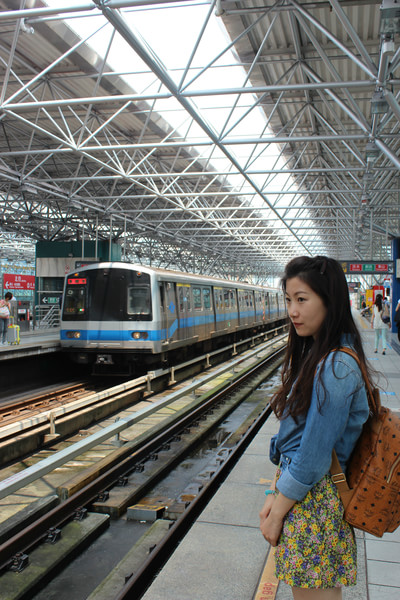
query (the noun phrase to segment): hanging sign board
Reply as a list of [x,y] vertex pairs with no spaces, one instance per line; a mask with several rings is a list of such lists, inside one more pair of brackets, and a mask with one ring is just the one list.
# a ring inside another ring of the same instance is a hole
[[35,275],[15,274],[3,274],[3,288],[6,290],[12,290],[16,291],[21,290],[35,290]]
[[356,262],[358,261],[349,261],[347,262],[342,262],[341,264],[343,269],[345,273],[370,274],[393,274],[393,261],[380,262],[374,261]]

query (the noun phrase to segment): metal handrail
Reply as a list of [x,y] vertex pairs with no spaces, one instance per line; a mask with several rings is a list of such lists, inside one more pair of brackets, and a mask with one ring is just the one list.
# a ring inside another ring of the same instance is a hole
[[34,328],[44,329],[48,329],[52,328],[59,327],[61,319],[60,310],[59,306],[55,305],[50,306],[44,305],[36,305],[34,308],[34,322],[33,324]]

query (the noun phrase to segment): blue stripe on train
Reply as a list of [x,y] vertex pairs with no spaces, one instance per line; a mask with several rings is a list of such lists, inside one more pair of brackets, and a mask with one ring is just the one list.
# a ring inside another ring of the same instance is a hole
[[[122,329],[95,329],[85,330],[78,327],[63,329],[60,332],[60,340],[72,340],[66,336],[67,331],[79,331],[80,335],[79,341],[134,341],[131,336],[133,331],[145,331],[148,335],[147,340],[152,341],[158,341],[172,337],[178,328],[178,320],[176,319],[168,329],[168,333],[163,329],[156,330],[136,328]],[[182,328],[189,328],[214,322],[214,315],[195,315],[197,316],[181,319]],[[217,322],[220,323],[226,321],[230,322],[238,318],[235,312],[228,314],[221,314],[217,315]],[[254,315],[254,311],[247,311],[240,316],[247,319]],[[257,310],[257,317],[262,318],[262,313]],[[137,325],[142,324],[143,326],[144,322],[137,322]],[[272,310],[271,313],[276,312],[276,310]],[[132,327],[132,322],[128,324]]]

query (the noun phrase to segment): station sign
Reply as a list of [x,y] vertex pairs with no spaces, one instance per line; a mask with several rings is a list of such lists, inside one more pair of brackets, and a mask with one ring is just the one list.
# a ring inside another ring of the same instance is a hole
[[380,262],[374,261],[357,262],[355,261],[350,261],[346,262],[341,262],[342,268],[345,273],[361,274],[393,274],[393,261]]
[[54,305],[59,304],[61,296],[61,293],[57,294],[58,293],[48,293],[50,294],[43,293],[39,293],[39,304],[43,305]]
[[35,290],[35,275],[15,274],[3,274],[3,288],[7,290],[12,290],[16,291],[21,290]]

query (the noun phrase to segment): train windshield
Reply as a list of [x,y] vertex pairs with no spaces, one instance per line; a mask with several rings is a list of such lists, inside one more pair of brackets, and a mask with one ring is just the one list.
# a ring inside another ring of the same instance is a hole
[[144,273],[127,269],[112,268],[104,269],[98,268],[75,274],[67,279],[65,293],[63,316],[64,320],[120,321],[129,320],[152,320],[150,275]]
[[149,286],[130,286],[128,289],[128,294],[127,309],[128,315],[149,315],[151,311],[150,294],[150,290]]
[[87,280],[83,278],[69,278],[67,281],[67,286],[64,303],[64,314],[74,318],[79,318],[84,316],[86,310],[87,302],[86,298],[87,294]]

